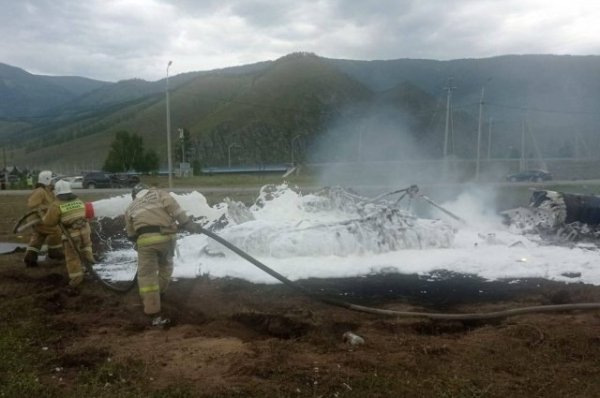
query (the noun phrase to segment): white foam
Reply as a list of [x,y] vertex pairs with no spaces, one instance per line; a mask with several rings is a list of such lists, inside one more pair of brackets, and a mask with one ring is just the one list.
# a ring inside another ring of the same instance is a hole
[[[448,204],[448,208],[470,222],[467,226],[456,226],[456,234],[450,232],[447,221],[414,219],[405,248],[401,244],[382,246],[377,231],[370,225],[353,224],[347,220],[360,218],[356,208],[343,210],[315,195],[301,195],[284,187],[274,199],[248,209],[253,219],[238,224],[232,223],[217,233],[289,279],[351,277],[383,272],[427,274],[442,269],[450,271],[477,275],[490,280],[502,278],[545,278],[551,280],[600,284],[600,267],[596,266],[598,253],[583,245],[571,248],[545,245],[534,237],[520,235],[510,231],[494,216],[481,216],[488,206],[468,196],[459,197],[455,203]],[[275,283],[275,279],[203,235],[182,236],[178,242],[179,255],[175,257],[174,277],[193,278],[200,274],[208,274],[214,277],[235,277],[258,283]],[[173,195],[184,209],[195,216],[204,216],[213,220],[227,214],[227,204],[210,207],[199,192],[183,195]],[[122,214],[128,200],[122,196],[95,202],[95,209],[105,215]],[[385,239],[397,232],[392,225],[384,224],[379,232]],[[413,239],[423,239],[424,248],[410,245]],[[225,254],[221,257],[207,257],[206,251]],[[566,277],[566,273],[581,275],[574,278]],[[470,209],[461,214],[463,208]]]

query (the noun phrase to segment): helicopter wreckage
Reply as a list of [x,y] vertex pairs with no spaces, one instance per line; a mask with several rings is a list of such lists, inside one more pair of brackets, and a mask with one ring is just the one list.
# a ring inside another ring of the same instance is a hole
[[[204,228],[222,235],[234,244],[254,255],[267,255],[275,257],[324,255],[344,256],[365,253],[373,254],[406,249],[448,248],[452,246],[458,227],[467,223],[462,218],[451,212],[421,193],[416,185],[382,194],[372,198],[362,196],[341,187],[327,187],[305,196],[285,185],[264,185],[253,205],[248,206],[241,202],[228,199],[214,207],[219,209],[219,216],[211,218],[202,216],[195,218]],[[600,197],[545,190],[534,191],[527,207],[521,207],[500,212],[504,223],[511,232],[522,235],[539,235],[542,244],[562,245],[587,244],[600,245]],[[122,217],[110,218],[96,219],[93,224],[95,246],[102,252],[128,248],[130,244],[124,235]],[[302,208],[301,218],[291,217],[287,220],[280,220],[276,223],[266,221],[257,215],[275,201],[285,202],[292,195],[296,195],[293,206]],[[452,222],[440,219],[419,218],[411,209],[416,201],[425,202],[448,216]],[[222,246],[209,240],[200,253],[206,256],[222,256]],[[327,219],[332,214],[336,214],[335,219]]]
[[[218,233],[238,247],[254,255],[267,255],[275,257],[323,255],[334,255],[341,256],[364,253],[381,253],[403,249],[451,248],[456,231],[455,225],[440,219],[427,219],[416,217],[410,209],[412,201],[422,200],[444,211],[456,220],[462,220],[421,193],[416,185],[370,198],[364,197],[340,187],[328,187],[307,195],[302,195],[285,185],[267,185],[261,188],[258,198],[252,205],[248,206],[241,202],[228,199],[214,207],[219,210],[219,217],[212,218],[201,216],[194,219],[206,229]],[[123,249],[131,246],[124,235],[124,220],[121,216],[113,218],[104,217],[93,220],[93,237],[95,249],[99,253]],[[275,223],[256,216],[267,209],[275,201],[292,203],[301,218],[291,217],[286,220],[284,216]],[[206,256],[221,256],[223,249],[218,243],[208,242],[200,252]]]
[[538,190],[533,192],[528,206],[508,210],[501,212],[504,224],[516,232],[527,234],[538,234],[545,243],[558,245],[572,245],[576,243],[586,243],[600,246],[600,196],[576,194],[547,190]]

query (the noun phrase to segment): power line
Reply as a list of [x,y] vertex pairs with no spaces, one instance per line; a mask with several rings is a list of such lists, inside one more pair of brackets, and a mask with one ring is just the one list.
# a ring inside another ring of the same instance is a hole
[[495,107],[518,110],[525,112],[529,111],[545,113],[565,114],[586,115],[595,115],[600,116],[600,112],[584,111],[570,111],[566,110],[546,109],[519,106],[515,106],[504,104],[490,102],[486,102],[486,105],[497,106]]

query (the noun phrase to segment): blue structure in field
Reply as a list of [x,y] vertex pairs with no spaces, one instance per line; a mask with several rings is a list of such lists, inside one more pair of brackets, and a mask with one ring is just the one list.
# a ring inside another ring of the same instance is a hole
[[241,166],[234,166],[230,167],[224,166],[215,166],[203,167],[201,170],[203,174],[250,174],[273,173],[284,173],[290,169],[293,166],[285,164],[271,164],[269,165]]

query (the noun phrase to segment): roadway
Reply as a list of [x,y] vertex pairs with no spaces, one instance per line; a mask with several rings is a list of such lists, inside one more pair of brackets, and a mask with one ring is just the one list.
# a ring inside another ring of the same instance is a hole
[[[508,182],[504,181],[496,182],[485,182],[477,183],[473,182],[457,183],[450,183],[442,182],[436,183],[416,184],[421,188],[436,188],[451,187],[455,189],[460,186],[471,187],[477,186],[486,187],[518,187],[529,186],[535,188],[543,188],[547,186],[580,186],[585,185],[593,187],[597,185],[600,190],[600,179],[590,179],[588,180],[553,180],[541,182]],[[247,186],[193,186],[191,187],[175,187],[167,190],[177,193],[188,193],[193,191],[197,191],[204,194],[232,194],[236,193],[243,194],[254,193],[258,194],[260,186],[255,186],[251,187]],[[109,194],[116,195],[127,194],[131,192],[131,188],[98,188],[94,189],[73,189],[74,194],[87,195],[102,195]],[[351,188],[359,192],[382,192],[405,187],[403,186],[361,185],[363,184],[345,184],[344,187]],[[0,196],[21,195],[26,195],[32,192],[29,188],[24,190],[0,190]],[[304,192],[312,192],[323,187],[320,186],[304,186],[299,188]]]

